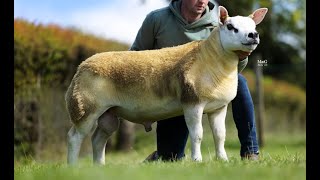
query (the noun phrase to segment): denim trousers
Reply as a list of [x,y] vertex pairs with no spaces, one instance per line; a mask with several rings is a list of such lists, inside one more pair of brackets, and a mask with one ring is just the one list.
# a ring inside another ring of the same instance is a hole
[[[259,154],[259,149],[256,131],[255,118],[254,111],[254,107],[251,95],[248,87],[247,82],[244,76],[238,73],[238,86],[237,93],[236,97],[232,101],[232,110],[233,118],[237,128],[238,132],[238,136],[241,146],[240,152],[240,156],[244,156],[246,152],[247,153],[252,153]],[[156,130],[157,138],[157,152],[160,157],[164,160],[177,160],[183,158],[185,155],[185,149],[189,133],[188,129],[183,116],[177,116],[169,119],[158,121]]]

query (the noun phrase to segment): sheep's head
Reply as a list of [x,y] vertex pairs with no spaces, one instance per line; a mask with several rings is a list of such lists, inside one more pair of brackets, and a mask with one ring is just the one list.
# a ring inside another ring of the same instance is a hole
[[242,56],[246,57],[254,50],[255,50],[260,41],[258,32],[256,31],[256,27],[264,18],[268,10],[267,8],[261,8],[254,11],[253,13],[246,17],[240,16],[229,17],[228,12],[225,7],[219,5],[220,17],[220,37],[223,48],[227,51],[231,51],[235,52],[238,56]]

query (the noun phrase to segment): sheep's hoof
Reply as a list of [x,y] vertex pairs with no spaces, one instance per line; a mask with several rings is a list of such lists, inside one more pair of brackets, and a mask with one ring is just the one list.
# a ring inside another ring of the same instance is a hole
[[146,122],[142,123],[144,126],[146,132],[150,132],[152,129],[152,125],[151,127],[152,123],[153,122]]
[[146,132],[150,132],[152,129],[152,127],[151,126],[147,127],[145,125],[145,130]]
[[222,155],[217,155],[217,160],[219,160],[223,161],[228,162],[228,158],[226,154]]
[[200,162],[198,163],[202,162],[202,157],[197,157],[199,158],[193,158],[193,161],[198,162]]

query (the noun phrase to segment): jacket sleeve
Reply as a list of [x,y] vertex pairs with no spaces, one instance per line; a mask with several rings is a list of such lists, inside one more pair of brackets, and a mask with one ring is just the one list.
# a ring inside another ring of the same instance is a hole
[[137,51],[142,50],[147,50],[154,49],[155,33],[155,20],[152,15],[152,13],[149,13],[144,20],[136,36],[135,40],[129,50],[133,50]]
[[244,59],[240,61],[239,60],[238,67],[238,73],[241,73],[246,66],[248,62],[248,57]]

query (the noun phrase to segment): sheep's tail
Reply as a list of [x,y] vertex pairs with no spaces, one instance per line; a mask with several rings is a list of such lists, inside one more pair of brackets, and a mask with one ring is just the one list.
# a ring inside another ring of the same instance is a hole
[[83,99],[80,89],[79,91],[79,86],[77,82],[77,77],[80,75],[77,73],[74,78],[73,78],[71,83],[66,92],[65,96],[66,106],[69,114],[70,120],[74,123],[78,121],[84,116],[85,112],[84,106],[83,103]]

